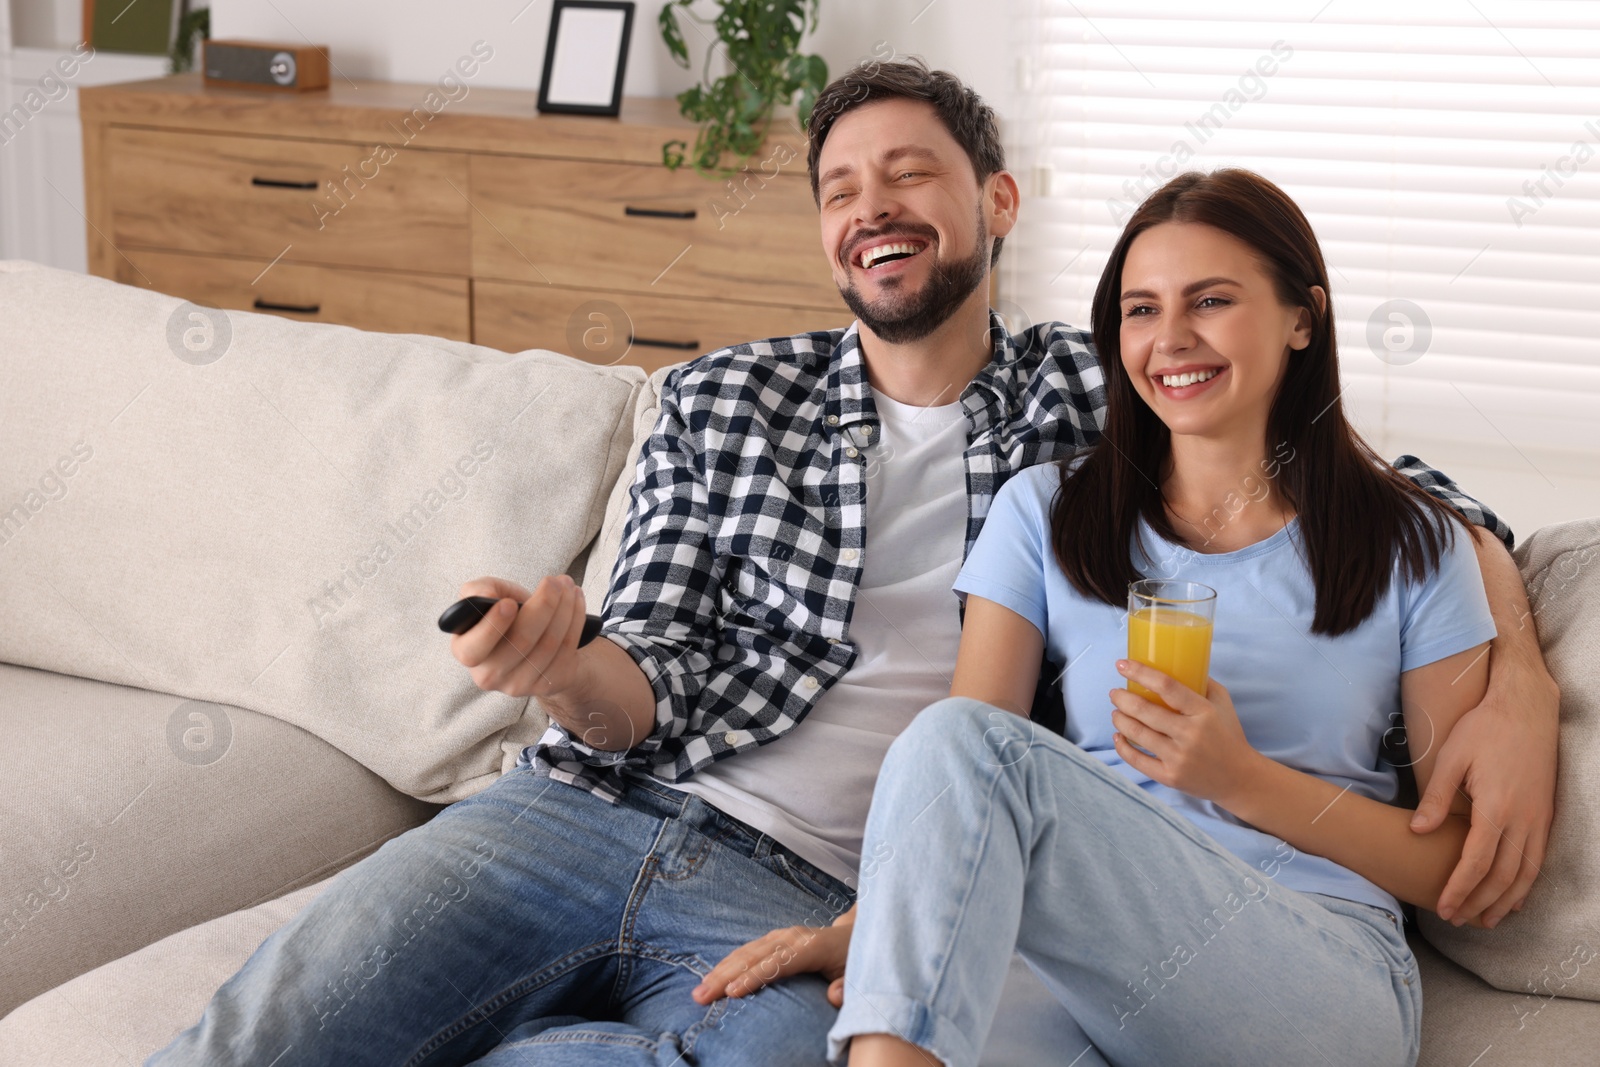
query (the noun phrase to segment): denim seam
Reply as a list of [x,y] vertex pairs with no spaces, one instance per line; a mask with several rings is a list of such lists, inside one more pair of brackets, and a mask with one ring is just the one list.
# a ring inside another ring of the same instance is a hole
[[505,1006],[554,981],[580,966],[617,952],[615,944],[609,941],[597,942],[568,954],[543,970],[522,979],[498,993],[476,1004],[447,1027],[442,1028],[407,1061],[408,1066],[419,1064],[440,1047],[480,1022],[486,1021]]
[[[1329,913],[1356,925],[1369,941],[1370,945],[1395,976],[1406,977],[1416,970],[1416,961],[1397,923],[1389,918],[1386,909],[1373,909],[1384,916],[1382,921],[1361,910],[1352,915],[1336,907],[1317,901],[1318,907]],[[1356,909],[1365,909],[1372,906],[1338,897],[1329,898]],[[1330,929],[1329,934],[1347,944],[1355,938]],[[1396,965],[1396,958],[1403,955],[1411,960],[1408,964]],[[1381,923],[1388,922],[1388,927]]]
[[694,828],[688,826],[684,828],[700,840],[692,854],[686,857],[681,873],[668,874],[662,871],[657,852],[653,849],[646,861],[656,872],[651,876],[666,882],[675,882],[687,880],[697,874],[714,847],[721,844],[729,838],[738,836],[739,832],[736,828],[722,827],[715,836],[709,836]]
[[[1326,923],[1317,921],[1303,914],[1301,910],[1288,900],[1279,899],[1277,903],[1284,907],[1300,924],[1323,939],[1337,944],[1369,964],[1383,967],[1394,977],[1411,977],[1415,969],[1415,964],[1409,970],[1397,968],[1390,956],[1375,945],[1359,945],[1351,938],[1329,927]],[[1323,909],[1330,915],[1343,919],[1351,918],[1333,909]],[[1270,893],[1266,899],[1270,900],[1274,896]],[[1283,890],[1288,887],[1276,887]]]
[[[680,1050],[684,1056],[692,1061],[695,1045],[699,1036],[720,1021],[727,1012],[732,998],[722,997],[712,1003],[702,1019],[685,1029],[679,1036]],[[677,966],[684,966],[699,977],[703,978],[705,973],[679,962]],[[697,956],[695,962],[704,963]]]
[[[635,943],[631,933],[640,909],[659,868],[657,856],[668,830],[679,824],[672,818],[661,818],[657,834],[639,868],[625,904],[623,916],[616,935],[616,942],[620,949],[631,946]],[[618,960],[617,973],[612,984],[611,1003],[619,1003],[630,976],[631,960],[626,954]]]
[[502,1046],[497,1046],[496,1052],[501,1048],[519,1049],[535,1045],[545,1045],[580,1042],[637,1048],[652,1052],[659,1051],[660,1042],[642,1037],[597,1030],[568,1030],[563,1028],[552,1033],[539,1035]]
[[[647,944],[634,936],[634,928],[652,884],[658,880],[667,883],[685,880],[698,873],[715,845],[738,832],[734,827],[722,827],[715,838],[708,837],[693,828],[672,819],[662,819],[663,824],[640,870],[627,902],[617,940],[619,951],[619,965],[612,989],[611,1003],[620,1003],[632,978],[632,961],[639,956],[647,956]],[[659,855],[662,843],[668,828],[678,824],[700,841],[697,846],[684,860],[684,868],[681,874],[669,876],[662,872]]]
[[[781,868],[786,880],[821,903],[831,905],[839,895],[821,882],[813,880],[804,870],[796,867],[790,859],[782,853],[774,851],[771,856]],[[849,899],[848,893],[843,899]]]
[[972,895],[979,862],[986,851],[993,832],[993,795],[1006,768],[998,767],[994,776],[989,781],[986,795],[987,807],[981,838],[973,860],[964,873],[964,887],[962,897],[956,912],[956,921],[952,926],[951,933],[936,967],[936,974],[925,1007],[930,1015],[935,1013],[931,1006],[938,1001],[941,990],[948,976],[950,964],[954,956],[953,946],[957,940],[968,911],[968,904]]

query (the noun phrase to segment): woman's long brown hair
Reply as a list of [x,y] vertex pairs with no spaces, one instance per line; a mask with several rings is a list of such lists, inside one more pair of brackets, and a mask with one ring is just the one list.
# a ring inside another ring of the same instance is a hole
[[1367,619],[1389,587],[1397,558],[1407,578],[1420,582],[1433,572],[1454,535],[1449,519],[1471,529],[1463,518],[1397,473],[1375,453],[1348,422],[1342,409],[1331,298],[1319,313],[1311,289],[1331,291],[1319,244],[1299,207],[1275,184],[1247,170],[1227,169],[1180,175],[1150,196],[1134,213],[1116,244],[1096,289],[1092,313],[1093,335],[1109,396],[1105,432],[1074,470],[1062,464],[1062,480],[1051,510],[1054,553],[1068,580],[1082,594],[1121,607],[1129,582],[1149,576],[1137,570],[1132,552],[1139,518],[1173,544],[1185,543],[1169,521],[1160,488],[1170,455],[1171,433],[1135,389],[1122,362],[1120,344],[1122,273],[1129,246],[1144,230],[1164,222],[1200,223],[1229,234],[1254,249],[1284,306],[1308,309],[1313,326],[1309,347],[1291,354],[1268,418],[1267,437],[1278,491],[1299,516],[1299,532],[1316,591],[1312,632],[1333,637],[1351,631]]

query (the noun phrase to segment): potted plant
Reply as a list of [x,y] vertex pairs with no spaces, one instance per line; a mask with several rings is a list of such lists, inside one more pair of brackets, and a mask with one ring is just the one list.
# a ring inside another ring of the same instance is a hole
[[[695,0],[670,0],[659,13],[660,32],[674,60],[687,70],[690,58],[678,19],[679,12],[697,24],[716,27],[717,42],[708,49],[701,82],[677,96],[681,114],[701,125],[691,153],[686,141],[676,140],[663,144],[663,163],[674,170],[690,160],[701,175],[717,179],[740,169],[761,146],[777,107],[790,105],[798,94],[798,121],[803,129],[817,95],[827,83],[827,66],[820,57],[799,52],[801,37],[816,28],[819,0],[714,0],[718,9],[715,18],[704,18],[690,9]],[[710,63],[719,43],[730,65],[729,73],[713,80],[710,75]],[[736,159],[731,167],[722,166],[724,154]]]

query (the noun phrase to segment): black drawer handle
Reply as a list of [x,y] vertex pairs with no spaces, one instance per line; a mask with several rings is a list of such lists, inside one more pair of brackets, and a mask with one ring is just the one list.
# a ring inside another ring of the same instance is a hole
[[629,341],[630,345],[634,345],[681,350],[700,350],[700,343],[696,340],[680,341],[646,338],[630,334]]
[[306,181],[295,181],[252,177],[251,182],[253,186],[302,190],[314,190],[318,188],[318,182],[314,180]]
[[680,219],[691,220],[697,217],[696,209],[676,210],[637,208],[632,206],[625,206],[625,216]]
[[320,313],[320,304],[306,305],[293,305],[269,302],[257,297],[253,305],[256,310],[288,312],[313,315]]

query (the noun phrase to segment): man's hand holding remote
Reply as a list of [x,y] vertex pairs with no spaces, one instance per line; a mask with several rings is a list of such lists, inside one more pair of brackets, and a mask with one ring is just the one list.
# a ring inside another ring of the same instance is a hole
[[451,654],[468,669],[480,689],[537,698],[544,709],[579,740],[599,750],[620,751],[635,746],[655,727],[656,700],[649,682],[628,653],[610,640],[597,640],[578,648],[586,613],[582,589],[565,574],[544,577],[531,592],[516,582],[494,577],[477,578],[462,585],[458,597],[481,596],[497,598],[496,607],[471,629],[451,637]]

